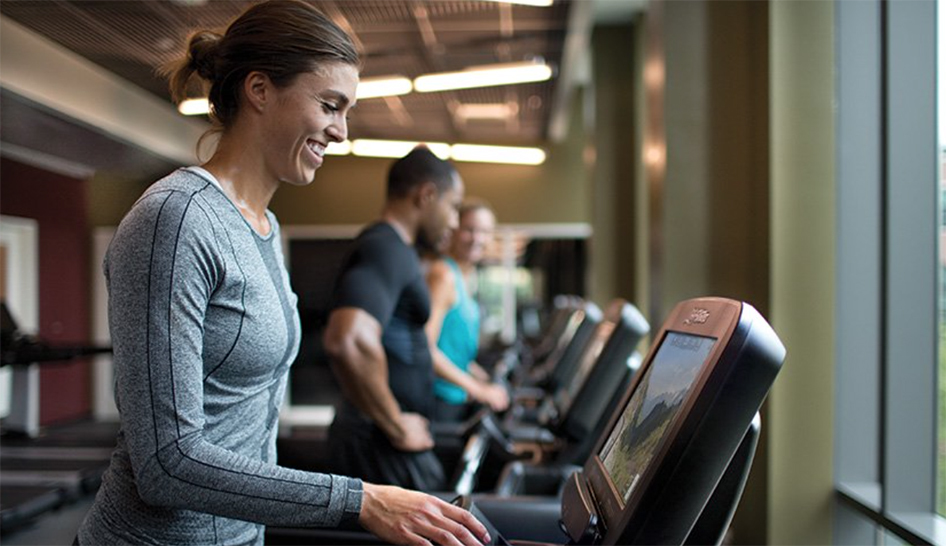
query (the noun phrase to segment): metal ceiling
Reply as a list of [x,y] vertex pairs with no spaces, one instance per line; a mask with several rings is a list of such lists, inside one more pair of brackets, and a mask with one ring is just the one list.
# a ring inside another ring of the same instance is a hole
[[[457,70],[470,66],[542,58],[557,68],[561,62],[572,0],[556,0],[551,7],[535,7],[477,0],[309,0],[354,36],[364,58],[363,77],[398,74],[412,78],[424,73]],[[154,73],[156,66],[183,54],[186,36],[192,29],[223,27],[251,2],[245,0],[1,0],[0,14],[160,97],[169,101],[165,83]],[[557,82],[554,77],[549,82],[436,93],[413,93],[402,97],[361,100],[349,123],[352,138],[375,138],[519,145],[540,145],[545,138]],[[504,121],[465,121],[452,114],[459,103],[516,103],[519,113]]]

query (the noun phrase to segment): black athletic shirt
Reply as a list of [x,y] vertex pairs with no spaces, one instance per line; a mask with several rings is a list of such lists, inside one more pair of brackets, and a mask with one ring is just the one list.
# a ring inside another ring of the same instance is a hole
[[382,341],[388,362],[389,386],[402,411],[413,412],[429,417],[433,406],[433,365],[424,328],[430,313],[430,297],[416,250],[405,243],[389,223],[380,222],[367,227],[356,239],[338,277],[333,308],[352,307],[363,309],[377,319],[383,328]]

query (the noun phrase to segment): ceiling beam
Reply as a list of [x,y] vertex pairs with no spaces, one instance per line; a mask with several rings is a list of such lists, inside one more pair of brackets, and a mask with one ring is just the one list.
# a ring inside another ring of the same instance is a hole
[[133,144],[176,163],[191,164],[196,162],[195,146],[198,139],[210,125],[200,120],[184,118],[178,114],[171,104],[162,100],[75,54],[29,31],[0,14],[0,86],[48,108],[68,118],[82,122],[122,141]]
[[568,133],[571,100],[576,88],[580,86],[582,77],[587,77],[591,34],[594,21],[595,2],[588,0],[571,2],[568,18],[567,31],[563,53],[556,82],[556,87],[553,95],[548,128],[548,137],[553,142],[561,142]]

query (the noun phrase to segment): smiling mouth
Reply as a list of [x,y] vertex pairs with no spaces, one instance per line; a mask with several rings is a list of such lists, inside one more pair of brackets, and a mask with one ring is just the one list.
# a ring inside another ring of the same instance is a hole
[[309,139],[306,143],[307,148],[320,158],[324,157],[326,147],[320,143]]

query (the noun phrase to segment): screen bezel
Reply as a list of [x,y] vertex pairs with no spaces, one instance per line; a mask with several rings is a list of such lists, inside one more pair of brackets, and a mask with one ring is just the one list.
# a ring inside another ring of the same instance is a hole
[[[605,433],[600,436],[591,457],[586,463],[583,472],[596,499],[602,521],[607,529],[624,525],[637,508],[654,477],[664,465],[674,464],[668,454],[677,449],[682,429],[687,426],[691,413],[700,393],[712,375],[739,321],[742,304],[731,300],[707,298],[696,301],[691,300],[677,307],[661,329],[645,360],[619,405],[619,409],[612,414]],[[650,368],[656,355],[666,339],[668,332],[712,338],[716,341],[695,379],[671,427],[647,468],[641,475],[640,481],[625,504],[599,456],[600,452],[613,431],[631,398]]]

